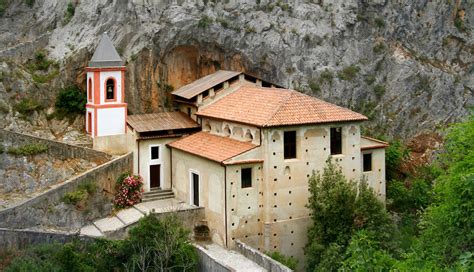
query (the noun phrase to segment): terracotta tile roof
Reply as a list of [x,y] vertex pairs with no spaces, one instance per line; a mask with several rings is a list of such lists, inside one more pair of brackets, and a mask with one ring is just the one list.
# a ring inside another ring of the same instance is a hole
[[228,95],[206,107],[198,111],[197,115],[227,120],[264,127],[288,125],[323,123],[345,121],[357,121],[368,120],[365,116],[350,110],[292,90],[273,88],[266,88],[251,86],[242,86],[236,91]]
[[375,149],[380,148],[385,148],[389,146],[390,145],[386,142],[376,139],[365,136],[361,136],[361,150]]
[[245,152],[256,147],[257,146],[248,142],[243,142],[232,139],[211,134],[210,133],[201,131],[168,144],[168,146],[217,162],[222,162],[228,159]]
[[139,133],[144,132],[158,131],[179,129],[196,128],[200,127],[197,123],[185,114],[181,112],[163,112],[159,113],[147,114],[129,115],[127,118],[127,123]]
[[172,92],[172,94],[186,99],[190,99],[199,94],[211,88],[232,78],[236,76],[241,74],[241,72],[229,71],[224,70],[220,70],[216,72],[201,78],[176,90]]

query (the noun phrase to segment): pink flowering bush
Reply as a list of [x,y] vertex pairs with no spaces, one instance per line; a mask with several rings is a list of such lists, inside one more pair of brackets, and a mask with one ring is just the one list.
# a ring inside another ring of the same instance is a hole
[[117,192],[114,199],[114,206],[119,209],[129,207],[134,205],[140,202],[142,197],[143,188],[143,180],[141,176],[137,175],[131,175],[127,173],[120,176],[117,182]]

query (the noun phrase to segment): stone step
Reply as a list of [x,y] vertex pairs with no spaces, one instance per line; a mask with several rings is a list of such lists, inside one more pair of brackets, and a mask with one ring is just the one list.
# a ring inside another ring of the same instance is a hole
[[170,190],[162,190],[158,191],[154,191],[148,192],[143,193],[143,197],[159,196],[164,195],[174,195],[174,193]]
[[158,196],[144,197],[142,198],[142,202],[148,202],[158,200],[169,199],[174,198],[174,194],[169,194],[171,195],[162,195]]

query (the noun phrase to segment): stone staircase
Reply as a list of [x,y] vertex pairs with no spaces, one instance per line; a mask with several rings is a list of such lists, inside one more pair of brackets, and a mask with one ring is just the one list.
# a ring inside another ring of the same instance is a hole
[[161,188],[150,188],[152,189],[148,192],[143,193],[142,200],[142,202],[146,202],[165,199],[174,198],[174,194],[172,190],[170,189],[166,189],[162,190]]

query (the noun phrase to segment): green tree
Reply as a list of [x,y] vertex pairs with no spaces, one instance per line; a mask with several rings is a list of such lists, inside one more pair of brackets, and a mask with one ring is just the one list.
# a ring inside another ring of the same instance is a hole
[[329,157],[322,173],[314,174],[309,181],[310,196],[308,206],[311,211],[312,223],[308,233],[308,242],[306,246],[307,262],[307,268],[312,271],[336,271],[343,262],[342,256],[353,234],[360,230],[366,230],[371,232],[382,249],[391,249],[395,247],[392,237],[395,232],[395,226],[383,205],[376,197],[373,191],[369,188],[364,180],[359,182],[353,181],[347,181],[341,171],[340,167],[333,163]]

